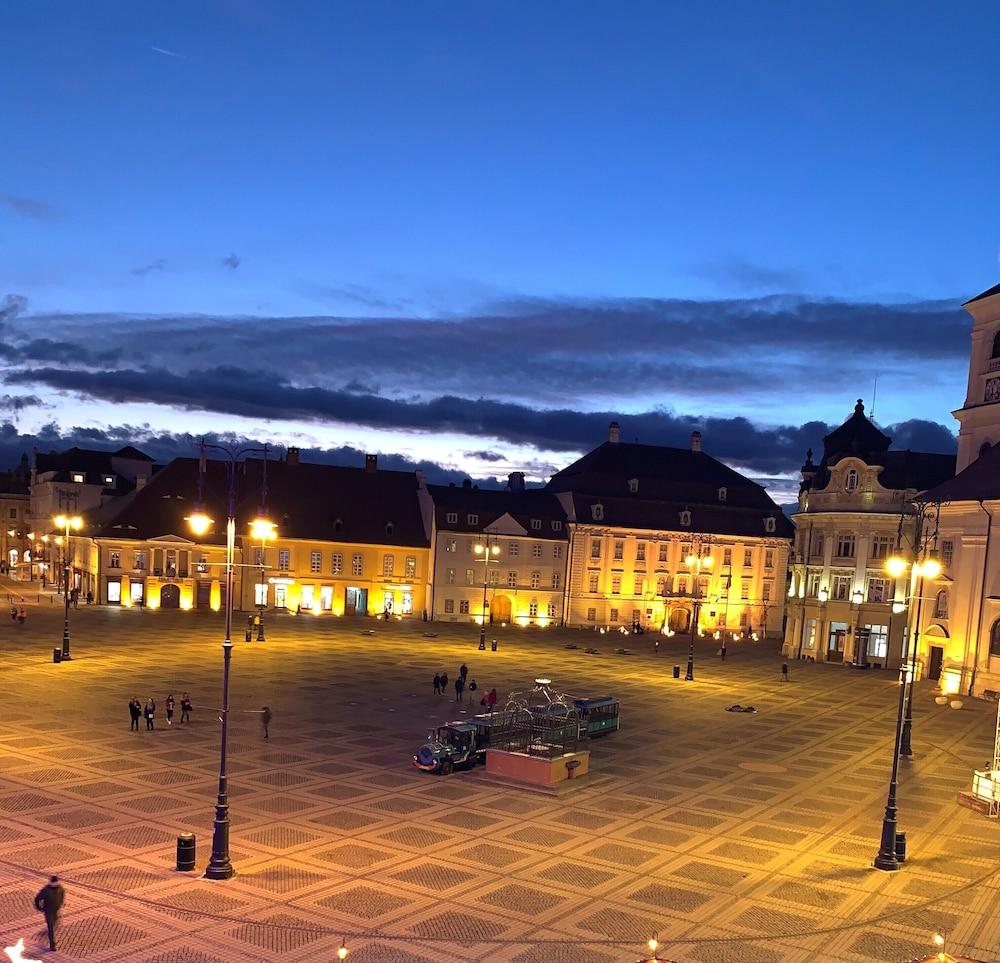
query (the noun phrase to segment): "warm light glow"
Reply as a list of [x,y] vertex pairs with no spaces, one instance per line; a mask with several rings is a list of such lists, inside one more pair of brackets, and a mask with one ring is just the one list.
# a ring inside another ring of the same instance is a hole
[[947,668],[942,671],[940,682],[940,690],[943,695],[953,695],[959,693],[961,686],[961,670],[956,668]]
[[711,555],[707,555],[702,557],[701,562],[702,567],[711,569],[715,561]]
[[272,540],[277,537],[277,529],[275,524],[269,520],[261,517],[256,517],[250,524],[250,530],[251,538],[256,541],[263,541]]
[[537,619],[538,626],[544,628],[548,626],[549,622],[548,617],[544,616],[539,616]]
[[5,947],[4,952],[11,963],[42,963],[42,961],[36,959],[23,956],[24,948],[24,942],[23,938],[19,938],[17,942],[12,946]]
[[932,554],[916,567],[920,576],[933,580],[937,579],[942,570],[942,566],[934,554]]
[[829,597],[829,593],[827,587],[822,587],[819,591],[818,597],[820,602],[824,602],[828,601]]
[[787,595],[790,599],[795,596],[795,583],[793,578],[790,583]]
[[651,937],[648,941],[647,945],[651,953],[655,953],[658,948],[658,941],[655,937]]
[[897,615],[902,613],[906,610],[906,606],[905,602],[896,600],[892,604],[892,613]]
[[475,554],[483,554],[484,550],[484,546],[480,544],[476,544],[474,547]]
[[885,563],[885,570],[894,577],[898,578],[906,571],[908,564],[906,560],[899,556],[894,555],[888,558]]
[[337,952],[338,959],[342,961],[346,959],[349,951],[344,943],[342,943]]
[[696,562],[696,557],[692,554],[685,557],[685,564],[692,568]]
[[322,611],[320,602],[318,599],[313,602],[312,607],[312,613],[317,616],[321,614],[321,610]]
[[83,524],[83,519],[78,516],[70,516],[61,514],[54,517],[53,522],[57,528],[66,529],[71,529],[79,530]]
[[859,605],[862,603],[863,598],[863,594],[860,589],[854,591],[852,598],[854,604]]
[[202,512],[198,511],[186,517],[189,527],[194,534],[199,537],[204,535],[209,531],[215,521]]

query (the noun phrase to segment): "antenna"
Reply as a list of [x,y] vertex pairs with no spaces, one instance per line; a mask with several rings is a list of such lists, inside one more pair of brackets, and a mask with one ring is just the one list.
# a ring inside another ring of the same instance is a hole
[[873,395],[872,402],[870,410],[870,418],[874,423],[875,413],[875,404],[877,392],[877,374],[874,379],[873,391]]

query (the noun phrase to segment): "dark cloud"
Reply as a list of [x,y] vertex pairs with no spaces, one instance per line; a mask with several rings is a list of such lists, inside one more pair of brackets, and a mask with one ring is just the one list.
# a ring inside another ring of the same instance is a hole
[[7,394],[0,397],[0,407],[12,412],[18,413],[32,407],[45,407],[45,403],[38,396],[30,394],[26,395],[11,395]]
[[481,450],[477,451],[466,451],[462,453],[464,457],[487,462],[499,462],[505,460],[506,456],[497,452],[486,450]]
[[137,267],[132,269],[131,273],[136,276],[144,276],[153,273],[161,272],[165,270],[168,262],[163,258],[159,258],[143,266]]
[[53,206],[44,201],[34,198],[23,196],[7,194],[0,194],[0,204],[4,205],[20,216],[28,219],[40,221],[53,221],[58,219],[58,212]]
[[0,304],[0,324],[8,323],[13,321],[24,311],[27,306],[27,300],[24,296],[15,294],[6,294]]
[[230,255],[222,259],[221,263],[225,267],[231,270],[235,270],[238,269],[241,263],[241,258],[234,253],[231,253]]
[[715,282],[723,287],[746,293],[758,293],[762,291],[788,291],[801,290],[808,286],[809,277],[805,272],[791,268],[773,267],[751,262],[735,256],[729,256],[706,262],[692,269],[691,275]]
[[893,440],[893,446],[899,449],[947,454],[957,453],[957,440],[954,434],[942,425],[931,421],[920,419],[909,419],[909,420],[885,427],[885,431]]

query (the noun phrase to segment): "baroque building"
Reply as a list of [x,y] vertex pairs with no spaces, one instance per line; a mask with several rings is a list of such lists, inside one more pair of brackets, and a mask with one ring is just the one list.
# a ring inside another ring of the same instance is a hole
[[900,611],[893,616],[893,604],[906,606],[906,578],[894,579],[886,570],[886,560],[898,550],[913,545],[919,520],[913,501],[920,491],[954,475],[955,456],[891,449],[891,440],[865,415],[863,402],[859,399],[850,418],[823,439],[824,449],[819,465],[813,463],[811,450],[803,467],[798,507],[793,516],[796,526],[783,650],[787,657],[879,667],[899,667],[907,619]]

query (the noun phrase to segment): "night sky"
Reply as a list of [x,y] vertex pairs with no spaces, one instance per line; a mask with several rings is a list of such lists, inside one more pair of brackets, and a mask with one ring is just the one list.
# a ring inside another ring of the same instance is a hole
[[219,0],[151,5],[33,1],[0,6],[3,145],[0,160],[0,468],[31,448],[138,444],[159,458],[190,454],[196,437],[230,435],[301,446],[308,456],[361,465],[364,451],[379,451],[383,467],[422,464],[434,480],[499,476],[520,468],[539,481],[603,439],[614,417],[626,440],[685,445],[694,426],[703,432],[705,449],[787,495],[805,450],[877,388],[875,417],[899,446],[946,452],[954,447],[952,410],[964,399],[969,320],[959,304],[1000,280],[1000,127],[995,122],[1000,11],[994,4],[864,3],[320,3]]

